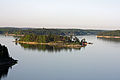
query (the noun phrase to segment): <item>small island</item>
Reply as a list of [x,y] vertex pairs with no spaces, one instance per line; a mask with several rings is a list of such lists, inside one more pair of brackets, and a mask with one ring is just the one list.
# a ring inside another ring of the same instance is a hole
[[112,31],[102,32],[97,35],[98,38],[120,38],[120,30],[115,30],[117,31]]
[[16,62],[17,64],[17,60],[15,60],[11,57],[9,55],[7,47],[4,46],[0,44],[0,66],[10,66],[15,64]]
[[86,43],[85,39],[82,39],[81,41],[75,36],[70,35],[70,36],[55,35],[50,34],[48,35],[41,35],[31,34],[27,34],[23,36],[18,39],[17,39],[14,41],[18,43],[29,44],[39,44],[43,45],[58,46],[64,47],[79,48],[87,45],[87,41]]

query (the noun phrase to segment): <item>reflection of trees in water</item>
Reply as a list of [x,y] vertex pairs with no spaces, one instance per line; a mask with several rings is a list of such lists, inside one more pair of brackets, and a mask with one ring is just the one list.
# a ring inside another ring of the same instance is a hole
[[0,79],[6,77],[7,76],[9,67],[7,66],[0,66]]
[[96,38],[101,40],[113,42],[120,43],[120,38]]
[[12,65],[3,65],[5,66],[0,66],[0,80],[3,78],[7,77],[7,75],[10,67],[11,69]]
[[33,45],[29,44],[24,44],[20,43],[21,46],[26,49],[34,50],[43,51],[56,52],[60,52],[62,50],[67,51],[68,50],[72,51],[72,49],[79,50],[82,48],[74,48],[62,47],[56,46],[42,45],[35,45],[37,44]]

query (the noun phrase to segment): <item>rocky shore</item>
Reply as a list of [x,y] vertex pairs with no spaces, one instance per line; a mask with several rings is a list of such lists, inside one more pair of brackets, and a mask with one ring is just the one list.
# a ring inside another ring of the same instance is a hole
[[8,65],[12,65],[17,63],[17,60],[15,60],[11,57],[10,57],[7,47],[4,46],[0,44],[0,66]]
[[42,43],[34,42],[30,42],[18,41],[14,41],[18,43],[29,44],[34,45],[38,44],[43,45],[56,46],[66,47],[71,48],[77,48],[84,47],[84,46],[77,44],[70,44],[58,43],[51,43],[53,42],[47,43]]

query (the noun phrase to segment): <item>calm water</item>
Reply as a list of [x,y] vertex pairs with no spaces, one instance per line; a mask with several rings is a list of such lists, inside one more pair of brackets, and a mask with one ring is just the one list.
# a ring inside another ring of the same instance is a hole
[[18,60],[18,64],[16,64],[10,68],[5,70],[6,75],[0,73],[1,80],[120,80],[120,40],[111,39],[98,39],[94,36],[82,36],[78,38],[82,39],[80,38],[85,38],[88,40],[87,41],[95,43],[93,45],[89,45],[83,48],[77,49],[62,48],[57,48],[48,46],[30,45],[16,44],[12,42],[14,39],[15,38],[11,37],[0,36],[0,43],[5,45],[8,47],[9,51],[10,54],[13,58]]

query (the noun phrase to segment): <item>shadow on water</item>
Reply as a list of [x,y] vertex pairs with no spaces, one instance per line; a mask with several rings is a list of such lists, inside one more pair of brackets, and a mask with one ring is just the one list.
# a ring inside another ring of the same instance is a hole
[[63,50],[66,51],[70,50],[68,51],[72,51],[72,49],[79,50],[81,50],[81,48],[72,48],[64,47],[56,46],[42,45],[38,45],[34,44],[36,45],[27,44],[23,44],[19,43],[21,46],[22,47],[25,49],[32,50],[44,51],[55,52],[59,52]]
[[16,64],[12,64],[10,65],[4,65],[0,66],[0,80],[7,77],[9,70],[10,69],[12,69],[12,66]]
[[97,39],[105,41],[113,42],[120,43],[120,38],[97,38]]

